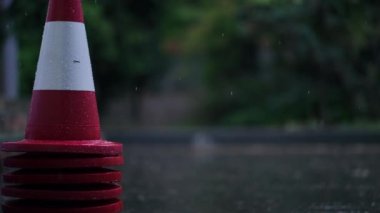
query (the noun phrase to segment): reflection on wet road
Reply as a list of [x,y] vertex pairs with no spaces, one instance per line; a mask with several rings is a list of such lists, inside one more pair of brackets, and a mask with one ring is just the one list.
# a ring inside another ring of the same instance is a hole
[[357,145],[296,144],[268,145],[258,144],[224,145],[210,144],[180,145],[129,144],[125,145],[124,192],[125,212],[134,213],[190,213],[275,212],[380,212],[380,172],[378,168],[380,163],[380,145]]

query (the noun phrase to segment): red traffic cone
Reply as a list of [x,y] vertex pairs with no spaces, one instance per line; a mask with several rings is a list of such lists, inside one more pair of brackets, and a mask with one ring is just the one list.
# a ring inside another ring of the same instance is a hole
[[82,10],[81,0],[50,0],[47,18],[42,43],[33,92],[28,123],[24,140],[16,142],[6,142],[1,145],[2,152],[22,152],[23,154],[4,159],[4,166],[19,169],[3,175],[5,185],[2,189],[2,195],[12,199],[3,205],[4,212],[33,212],[108,213],[121,212],[122,202],[117,198],[121,193],[120,181],[122,176],[119,171],[103,168],[105,167],[121,165],[123,161],[121,144],[102,140],[100,136],[100,129],[92,71]]

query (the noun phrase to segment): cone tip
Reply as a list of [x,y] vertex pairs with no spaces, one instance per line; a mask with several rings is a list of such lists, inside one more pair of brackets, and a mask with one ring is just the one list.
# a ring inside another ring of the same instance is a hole
[[49,0],[49,4],[48,13],[46,20],[46,22],[59,21],[83,22],[84,22],[83,12],[82,7],[81,0]]

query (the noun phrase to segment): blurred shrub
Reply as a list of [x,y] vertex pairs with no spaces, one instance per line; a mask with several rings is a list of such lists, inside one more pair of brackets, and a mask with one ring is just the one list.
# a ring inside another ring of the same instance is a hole
[[216,0],[206,2],[193,9],[199,14],[186,29],[188,54],[197,54],[204,62],[204,78],[208,93],[204,113],[205,122],[212,124],[239,125],[266,124],[283,124],[291,121],[298,122],[320,122],[329,124],[361,120],[374,121],[380,118],[380,82],[379,69],[380,57],[378,53],[380,45],[380,19],[377,13],[380,3],[376,1],[337,0],[333,1],[315,0],[311,1],[295,0],[281,1],[271,0],[246,0],[242,1]]

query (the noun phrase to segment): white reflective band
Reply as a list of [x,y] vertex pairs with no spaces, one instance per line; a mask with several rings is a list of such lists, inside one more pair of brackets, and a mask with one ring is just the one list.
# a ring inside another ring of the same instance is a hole
[[36,75],[34,86],[34,90],[66,90],[89,91],[95,91],[93,80],[91,64],[89,53],[85,27],[83,23],[75,22],[47,22],[45,26]]

